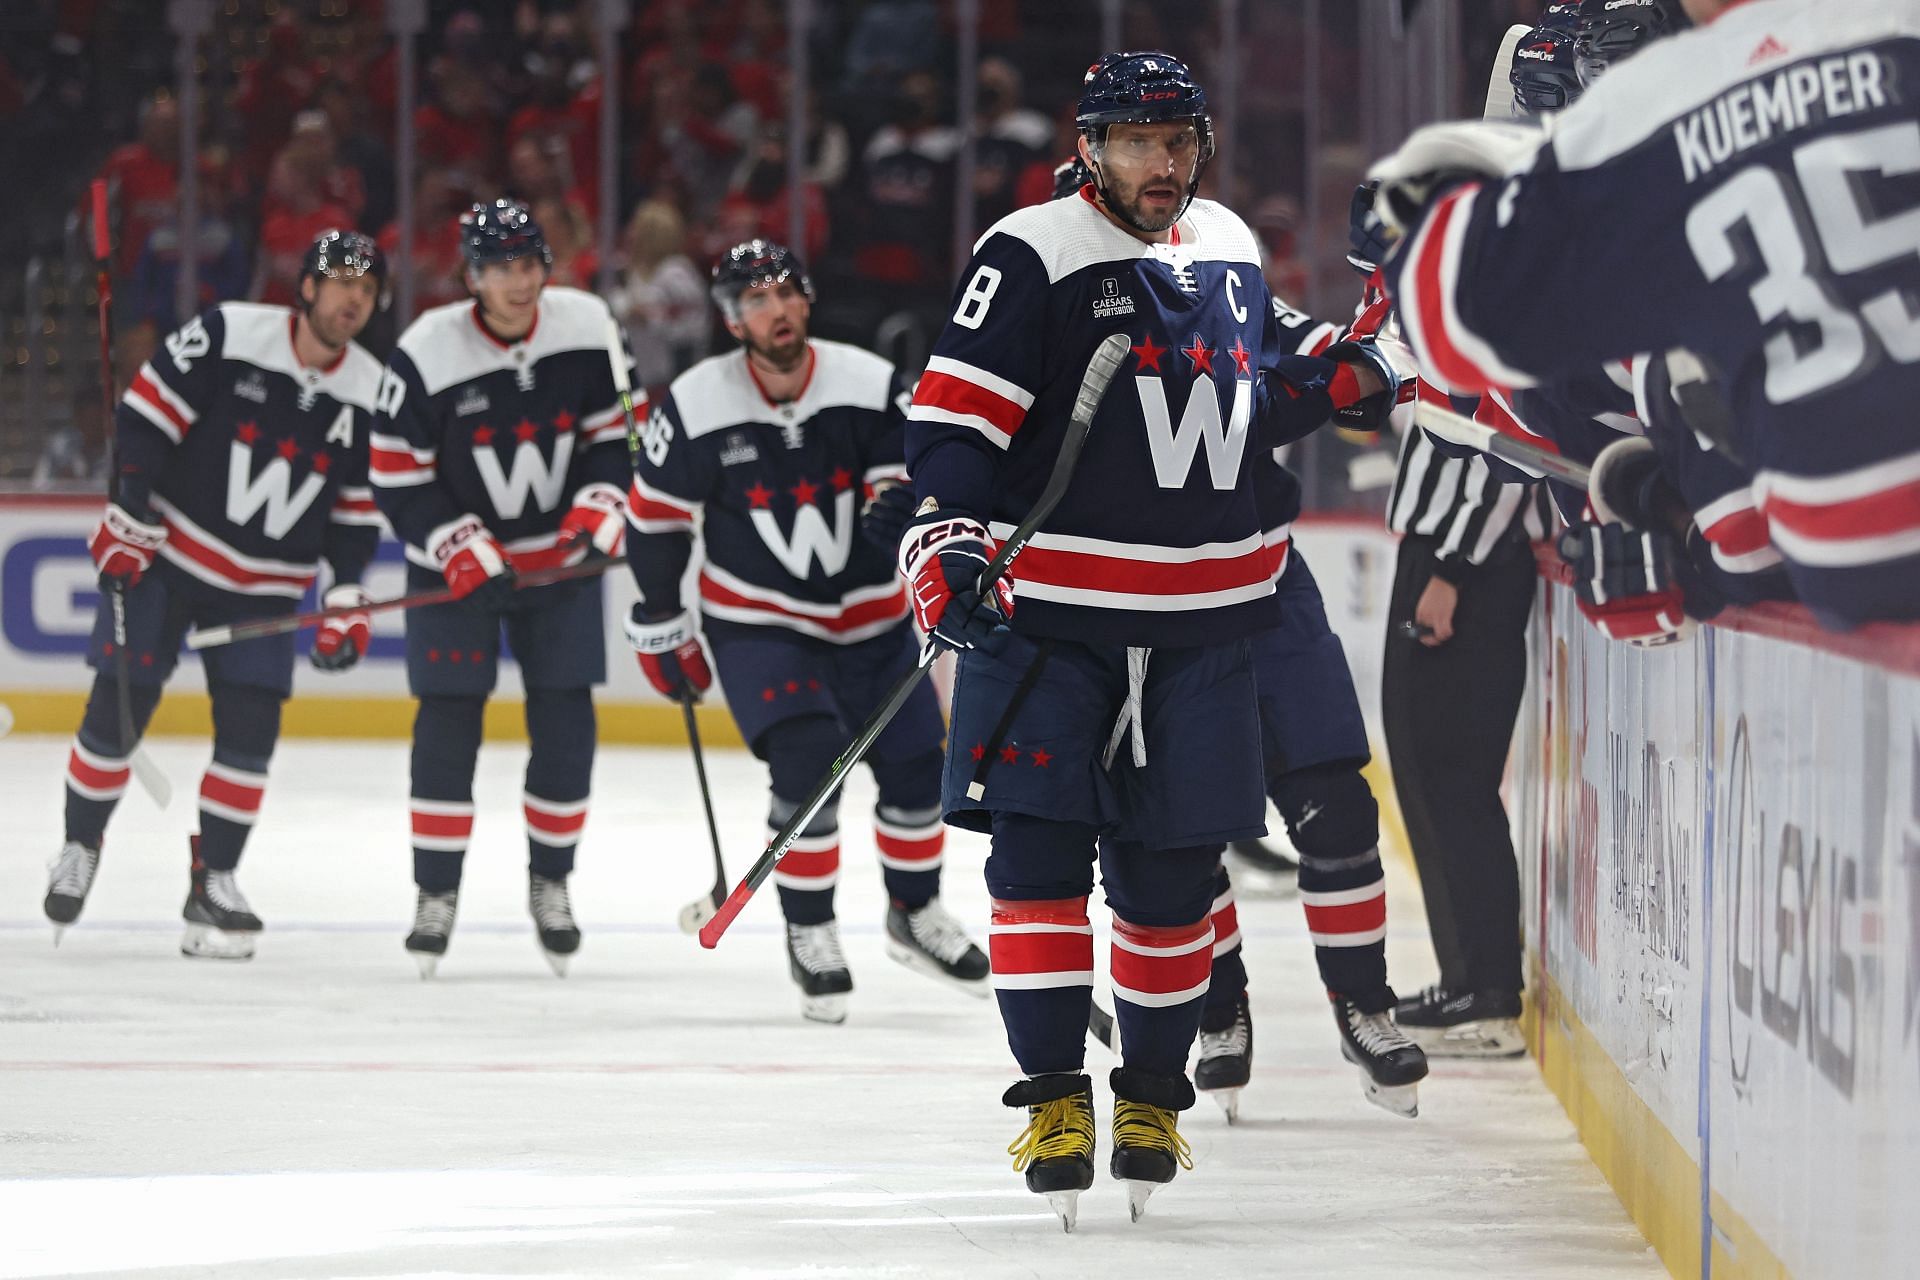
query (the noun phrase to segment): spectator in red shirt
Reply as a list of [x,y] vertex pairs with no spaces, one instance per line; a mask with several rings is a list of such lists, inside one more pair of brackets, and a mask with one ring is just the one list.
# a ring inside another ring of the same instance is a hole
[[[757,237],[785,241],[789,238],[790,194],[787,182],[785,124],[772,121],[763,127],[754,151],[737,172],[727,194],[713,215],[702,246],[709,258],[716,258],[729,246]],[[818,185],[807,181],[801,188],[806,231],[801,248],[808,261],[820,261],[828,242],[828,218],[825,198]]]
[[[466,203],[445,171],[430,168],[422,171],[415,189],[413,205],[413,229],[410,241],[414,307],[419,311],[463,299],[469,295],[464,282],[458,218]],[[391,221],[380,233],[376,241],[391,263],[396,263],[400,240],[400,224]],[[399,318],[403,325],[410,317]]]
[[276,159],[269,175],[267,194],[262,210],[263,221],[279,211],[280,192],[301,187],[289,171],[300,169],[300,179],[318,191],[323,202],[344,212],[347,226],[357,226],[366,204],[364,185],[357,169],[339,162],[332,125],[325,110],[302,111],[295,120],[291,137]]
[[323,173],[307,162],[275,166],[274,181],[267,198],[268,212],[262,221],[252,297],[260,301],[290,306],[296,299],[295,288],[304,254],[315,238],[326,229],[353,226],[346,210],[326,200],[322,187]]
[[554,257],[549,282],[591,291],[595,288],[599,259],[594,244],[591,224],[577,207],[559,199],[549,198],[534,202],[530,208],[533,218],[541,226]]
[[177,202],[179,122],[177,107],[171,97],[161,92],[141,106],[138,140],[121,146],[110,155],[99,176],[108,182],[119,214],[119,243],[116,255],[116,270],[123,274],[132,268],[154,227],[173,216]]
[[471,195],[492,188],[499,145],[499,122],[493,113],[485,78],[465,61],[445,60],[436,67],[436,101],[416,110],[417,157],[421,166],[447,169],[457,188]]
[[266,53],[243,66],[233,98],[234,115],[243,123],[244,139],[240,159],[243,176],[252,183],[264,181],[275,156],[287,138],[294,118],[310,101],[323,76],[322,68],[309,54],[310,32],[295,6],[284,6],[269,31]]

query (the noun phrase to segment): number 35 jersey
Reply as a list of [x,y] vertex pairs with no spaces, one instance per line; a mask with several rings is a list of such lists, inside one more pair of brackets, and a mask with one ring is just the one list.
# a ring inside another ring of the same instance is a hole
[[648,615],[661,618],[681,609],[680,591],[697,521],[706,553],[697,578],[701,612],[710,620],[787,629],[832,643],[851,644],[898,626],[908,611],[904,588],[895,575],[893,556],[862,537],[858,527],[866,496],[876,482],[904,480],[901,433],[907,396],[891,362],[858,348],[832,341],[812,340],[812,369],[797,400],[778,405],[764,396],[742,349],[708,358],[679,376],[649,417],[629,497],[628,557]]
[[1387,266],[1405,331],[1429,373],[1449,391],[1478,394],[1491,385],[1526,387],[1646,352],[1690,351],[1719,402],[1718,411],[1690,415],[1692,425],[1752,472],[1754,498],[1803,600],[1833,623],[1920,616],[1920,433],[1912,425],[1920,378],[1920,0],[1753,0],[1701,27],[1654,43],[1613,69],[1566,112],[1548,118],[1542,142],[1518,148],[1505,177],[1457,187],[1439,199]]
[[380,523],[368,484],[368,429],[381,369],[376,359],[352,342],[328,368],[304,367],[294,352],[295,316],[287,307],[225,302],[175,330],[135,375],[115,414],[119,459],[112,496],[129,510],[162,522],[168,533],[158,555],[172,567],[219,590],[241,595],[299,600],[316,577],[320,558],[328,559],[336,581],[357,583],[378,542]]

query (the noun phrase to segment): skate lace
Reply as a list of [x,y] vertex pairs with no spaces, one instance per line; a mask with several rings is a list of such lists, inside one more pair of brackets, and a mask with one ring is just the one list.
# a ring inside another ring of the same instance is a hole
[[531,910],[539,927],[543,929],[570,929],[574,927],[567,880],[533,876],[531,882]]
[[84,897],[88,893],[98,865],[99,851],[71,841],[64,845],[50,866],[51,877],[49,889],[52,894],[68,897]]
[[1117,1146],[1157,1149],[1170,1154],[1183,1169],[1193,1169],[1190,1144],[1177,1131],[1177,1112],[1144,1103],[1125,1099],[1116,1099],[1113,1123],[1114,1139]]
[[953,964],[963,957],[973,945],[958,922],[935,899],[908,915],[909,926],[915,940],[929,953],[944,963]]
[[790,947],[802,966],[811,973],[819,973],[848,968],[841,946],[836,924],[830,923],[816,926],[788,925]]
[[1366,1014],[1350,1007],[1348,1014],[1348,1024],[1359,1044],[1370,1054],[1378,1055],[1412,1047],[1412,1042],[1400,1031],[1387,1013]]
[[218,907],[225,912],[252,914],[249,904],[239,889],[231,870],[208,870],[206,878],[206,896]]
[[430,894],[422,890],[418,895],[416,905],[415,928],[419,932],[443,934],[449,933],[454,921],[457,904],[457,894]]
[[1246,1055],[1250,1049],[1250,1025],[1243,1019],[1237,1016],[1232,1025],[1220,1031],[1210,1032],[1203,1029],[1200,1034],[1201,1058],[1206,1059],[1228,1056],[1237,1057]]
[[1080,1104],[1079,1096],[1069,1096],[1028,1108],[1029,1119],[1026,1127],[1006,1149],[1008,1154],[1014,1157],[1013,1169],[1018,1172],[1026,1170],[1035,1160],[1077,1156],[1091,1157],[1095,1136],[1094,1121],[1090,1108]]

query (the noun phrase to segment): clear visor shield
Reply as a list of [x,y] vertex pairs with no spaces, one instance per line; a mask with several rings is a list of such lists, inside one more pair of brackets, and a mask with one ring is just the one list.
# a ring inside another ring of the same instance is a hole
[[1195,122],[1148,124],[1115,123],[1108,126],[1098,139],[1089,143],[1093,161],[1102,168],[1133,180],[1156,176],[1168,176],[1184,187],[1193,182],[1204,159],[1202,133]]

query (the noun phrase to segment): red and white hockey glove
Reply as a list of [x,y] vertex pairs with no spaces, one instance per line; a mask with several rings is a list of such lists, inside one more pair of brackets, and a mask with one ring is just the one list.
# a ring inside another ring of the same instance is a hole
[[713,678],[705,647],[694,627],[691,612],[684,610],[652,620],[647,619],[643,605],[635,604],[625,625],[626,634],[646,678],[663,696],[676,701],[695,700],[712,686]]
[[560,546],[564,560],[571,560],[576,549],[585,549],[585,554],[597,554],[607,557],[619,557],[623,548],[627,517],[625,495],[615,486],[600,481],[585,486],[575,495],[572,506],[560,524]]
[[914,617],[924,632],[942,645],[955,650],[969,650],[1011,619],[1015,605],[1011,572],[1000,575],[984,599],[978,582],[997,549],[984,526],[970,517],[938,511],[930,498],[907,526],[899,550],[899,569],[908,584]]
[[128,588],[136,584],[152,564],[156,554],[168,536],[164,525],[142,521],[117,504],[109,504],[90,541],[89,550],[104,585]]
[[1673,559],[1677,553],[1668,538],[1617,523],[1580,522],[1561,533],[1558,551],[1573,571],[1573,585],[1581,613],[1606,636],[1644,647],[1663,645],[1684,638],[1689,628],[1685,596]]
[[366,591],[358,585],[342,584],[330,588],[321,599],[324,609],[353,608],[357,611],[329,617],[320,624],[310,655],[313,666],[326,672],[343,672],[353,667],[365,654],[370,642],[370,614],[357,609],[370,601]]
[[498,609],[504,606],[514,590],[514,572],[506,552],[477,516],[468,514],[436,529],[427,540],[426,550],[441,570],[456,599],[469,599],[486,608]]

